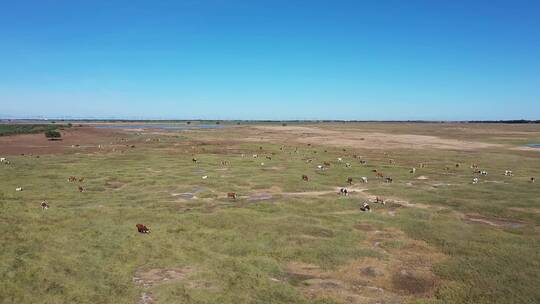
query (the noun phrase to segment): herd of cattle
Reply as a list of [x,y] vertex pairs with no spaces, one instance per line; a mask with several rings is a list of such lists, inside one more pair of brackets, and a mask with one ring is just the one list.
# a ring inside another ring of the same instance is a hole
[[[473,177],[472,184],[478,184],[480,180],[479,177],[488,175],[487,170],[480,170],[477,164],[471,164],[470,168],[473,169],[473,174],[478,175]],[[377,196],[374,201],[363,202],[362,206],[360,208],[361,211],[368,212],[372,211],[369,202],[385,204],[385,200],[382,198]],[[77,188],[79,192],[84,192],[85,190],[81,184],[84,182],[84,177],[69,176],[67,181],[71,183],[78,183]],[[375,173],[375,178],[381,179],[386,183],[393,183],[393,178],[374,168],[371,173]],[[143,224],[135,224],[139,233],[150,233],[150,229]],[[331,165],[331,163],[325,160],[322,165],[317,165],[317,170],[327,170]],[[349,192],[347,188],[340,188],[338,194],[345,196],[349,196]],[[234,192],[227,192],[227,198],[233,200],[237,200],[237,194]],[[50,208],[48,201],[42,201],[40,205],[43,211]],[[0,163],[8,165],[10,162],[6,157],[0,157]],[[302,174],[301,179],[306,182],[311,181],[307,174]],[[368,177],[363,176],[358,180],[362,183],[368,183]],[[513,176],[512,170],[504,170],[504,176]],[[353,185],[353,177],[348,177],[346,181],[347,185]],[[220,162],[221,166],[226,166],[230,165],[229,161],[224,160]],[[414,167],[408,172],[412,174],[416,174],[417,169]],[[359,160],[360,165],[366,165],[367,161],[363,160]],[[272,156],[266,154],[265,158],[268,160],[272,160]],[[193,157],[191,162],[196,163],[199,162],[197,158]],[[343,163],[343,157],[339,157],[336,162]],[[427,165],[421,162],[418,167],[425,168]],[[531,177],[528,182],[535,183],[535,177]],[[345,163],[345,168],[351,168],[351,163]],[[311,163],[314,159],[307,159],[305,163]],[[23,187],[17,187],[16,191],[23,191]],[[259,154],[253,154],[252,158],[258,158]],[[459,168],[461,164],[457,163],[454,167]],[[388,160],[392,164],[396,162],[392,159]],[[298,148],[295,148],[294,152],[298,154]],[[358,158],[358,155],[353,155],[353,158]],[[201,178],[205,179],[209,176],[204,176]],[[445,170],[449,170],[449,167],[445,167]],[[281,152],[284,147],[280,147]],[[245,153],[240,156],[245,157]],[[260,151],[264,148],[260,147]]]

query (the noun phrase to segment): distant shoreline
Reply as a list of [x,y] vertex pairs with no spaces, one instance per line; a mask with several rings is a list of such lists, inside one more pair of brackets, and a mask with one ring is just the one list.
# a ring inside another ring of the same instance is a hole
[[41,119],[25,118],[0,118],[0,124],[19,123],[65,123],[69,122],[86,123],[167,123],[198,124],[252,124],[263,123],[292,124],[315,123],[442,123],[483,123],[520,124],[539,124],[540,120],[465,120],[461,121],[457,120],[207,120],[193,119],[195,120],[183,119],[176,120],[172,119],[84,119],[65,119],[45,118]]

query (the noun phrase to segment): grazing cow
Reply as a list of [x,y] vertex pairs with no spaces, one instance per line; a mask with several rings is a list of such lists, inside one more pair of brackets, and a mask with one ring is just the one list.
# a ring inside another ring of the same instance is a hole
[[304,174],[303,176],[302,174],[302,180],[305,181],[309,181],[309,180],[308,176]]
[[271,160],[273,158],[270,156],[266,156],[266,159]]
[[78,179],[74,176],[71,176],[68,178],[68,182],[74,182]]
[[535,181],[535,177],[531,177],[530,180],[531,183],[534,183]]
[[410,171],[410,173],[415,174],[416,170],[416,169],[414,166]]
[[487,174],[487,171],[483,170],[479,173],[482,174],[480,175],[487,176],[488,172]]
[[253,158],[258,158],[258,155],[257,154],[253,154]]
[[377,196],[375,199],[376,204],[377,203],[381,203],[379,204],[385,205],[385,200],[381,197]]
[[310,163],[314,160],[312,159],[308,159],[307,158],[306,163]]
[[207,176],[202,176],[202,179],[207,179],[209,177]]
[[376,173],[379,171],[376,169],[374,169],[370,172]]
[[383,178],[384,176],[385,175],[381,172],[377,172],[376,174],[376,178]]
[[425,168],[426,165],[424,163],[420,163],[419,167],[421,168]]
[[77,180],[81,183],[84,181],[84,177],[81,177]]
[[361,182],[364,183],[368,183],[368,178],[366,177],[361,177]]
[[351,185],[353,184],[353,181],[352,177],[348,177],[347,182],[350,186]]
[[513,174],[512,170],[505,170],[505,171],[504,175],[507,176],[513,176]]
[[340,157],[338,158],[337,159],[338,162],[342,162],[342,158]]
[[234,192],[228,192],[227,194],[227,198],[231,199],[236,200],[237,196],[238,195]]
[[198,160],[196,158],[192,158],[192,162],[195,163],[197,163]]
[[345,164],[346,168],[351,168],[351,164],[349,163],[347,163]]
[[325,167],[323,165],[319,165],[318,164],[317,169],[321,170],[325,170]]
[[78,191],[80,192],[84,192],[84,188],[82,186],[78,186]]
[[47,202],[46,201],[42,201],[40,205],[43,211],[44,210],[45,210],[49,208],[49,206]]
[[478,184],[479,180],[476,176],[474,179],[473,177],[472,184]]
[[332,165],[328,162],[323,162],[324,166],[330,167],[328,166]]
[[143,224],[136,224],[136,227],[139,233],[150,233],[150,229]]
[[396,163],[395,162],[394,159],[389,159],[389,163],[392,164]]
[[0,163],[3,163],[7,161],[8,160],[4,157],[3,157],[1,158],[0,159]]
[[367,162],[364,160],[360,160],[360,164],[365,165]]
[[479,168],[478,167],[478,164],[474,163],[472,164],[471,164],[470,168],[475,169]]
[[342,188],[341,187],[340,192],[339,194],[341,195],[348,196],[348,190],[346,188]]
[[355,159],[359,157],[355,154],[353,154],[353,158],[355,158]]
[[19,192],[24,190],[23,189],[22,187],[21,187],[17,187],[15,190]]
[[362,207],[360,209],[361,211],[366,212],[366,211],[370,212],[371,210],[369,204],[366,202],[364,202]]
[[393,181],[393,179],[391,177],[387,177],[383,180],[387,183],[392,183]]

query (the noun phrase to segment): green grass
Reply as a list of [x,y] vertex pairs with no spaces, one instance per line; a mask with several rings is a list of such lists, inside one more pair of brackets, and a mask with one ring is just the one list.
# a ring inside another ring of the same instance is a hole
[[67,127],[63,125],[49,124],[0,124],[0,136],[4,136],[22,134],[27,134],[44,133],[48,131],[56,130]]
[[[138,147],[123,154],[111,153],[47,155],[36,158],[20,156],[10,157],[11,165],[0,166],[0,228],[3,232],[0,243],[0,303],[136,303],[143,289],[132,281],[135,270],[187,266],[196,270],[194,276],[187,280],[153,286],[150,290],[157,303],[315,303],[290,282],[270,280],[285,277],[287,263],[300,262],[317,265],[325,270],[334,270],[362,257],[371,257],[384,260],[389,258],[365,244],[367,232],[351,228],[357,223],[368,223],[400,229],[410,238],[424,241],[447,257],[435,265],[434,270],[442,281],[432,298],[416,300],[428,303],[535,303],[540,301],[540,245],[537,226],[540,222],[539,213],[513,211],[509,208],[539,208],[540,188],[527,182],[529,176],[540,176],[538,159],[517,154],[509,150],[487,150],[481,153],[426,151],[420,155],[407,150],[391,152],[397,164],[389,165],[384,156],[368,151],[363,153],[369,161],[368,166],[360,166],[357,160],[345,155],[346,161],[354,164],[349,170],[335,160],[344,154],[339,148],[305,147],[295,154],[292,148],[280,152],[279,145],[264,144],[262,153],[258,144],[234,144],[234,153],[223,154],[223,145],[208,144],[191,149],[185,137],[169,137],[163,142]],[[345,185],[347,176],[369,176],[369,193],[400,198],[443,209],[398,208],[395,218],[376,212],[367,215],[356,211],[363,200],[332,195],[300,197],[276,196],[270,201],[249,201],[248,196],[276,187],[285,192],[319,191]],[[498,228],[461,221],[460,214],[476,213],[492,217],[511,218],[526,223],[522,228]],[[506,181],[506,184],[484,183],[470,185],[472,176],[467,164],[479,161],[490,174],[487,179]],[[385,184],[373,178],[372,168],[381,169],[396,180],[393,184]],[[65,181],[71,175],[84,176],[86,192],[79,194],[75,184]],[[420,162],[429,162],[429,167],[417,171],[416,176],[427,175],[429,180],[417,180],[409,172],[410,167]],[[199,199],[183,201],[172,197],[172,193],[195,192]],[[395,239],[384,242],[386,249],[401,250],[404,246],[403,240]],[[145,223],[153,232],[148,235],[137,234],[135,223]],[[331,169],[320,173],[314,167],[324,160],[332,162]],[[226,199],[226,192],[236,191],[241,197],[235,203]],[[205,281],[211,288],[192,288],[191,281]],[[463,167],[446,172],[441,169],[456,162],[462,163]],[[512,168],[517,176],[509,178],[500,175],[506,168]],[[43,200],[49,201],[51,209],[43,212],[38,205]],[[228,160],[231,164],[228,170],[220,170],[220,160]],[[337,299],[320,298],[318,303],[340,303]],[[447,183],[452,185],[433,188],[433,183]],[[302,173],[310,176],[310,182],[301,181]],[[315,157],[318,162],[305,163],[307,157]],[[273,152],[272,161],[262,157]],[[191,160],[194,154],[199,161],[196,165]],[[173,143],[179,144],[176,150],[170,150]],[[256,160],[250,156],[256,153],[260,155]],[[14,192],[19,185],[24,191]]]

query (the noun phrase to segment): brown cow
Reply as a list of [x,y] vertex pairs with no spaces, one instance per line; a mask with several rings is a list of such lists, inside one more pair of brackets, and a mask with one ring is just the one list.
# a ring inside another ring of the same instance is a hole
[[330,163],[325,161],[326,162],[323,162],[324,165],[328,167],[331,165]]
[[350,186],[351,185],[353,184],[353,181],[352,177],[348,177],[347,182]]
[[74,176],[70,176],[68,179],[69,182],[74,182],[78,179]]
[[384,176],[385,175],[381,172],[377,172],[376,175],[377,178],[383,178]]
[[78,180],[80,183],[84,181],[84,177],[80,177]]
[[302,180],[305,181],[309,181],[309,180],[308,176],[304,174],[303,176],[302,174]]
[[237,194],[234,192],[228,192],[227,194],[227,198],[231,199],[236,200]]
[[78,191],[80,192],[84,192],[84,188],[82,186],[78,186]]
[[385,202],[383,198],[378,196],[377,196],[375,200],[376,203],[380,203],[384,205],[385,205]]
[[43,210],[45,210],[49,208],[49,206],[47,202],[46,201],[42,201],[41,204],[42,211]]
[[150,233],[150,229],[143,224],[136,224],[136,227],[139,233]]

